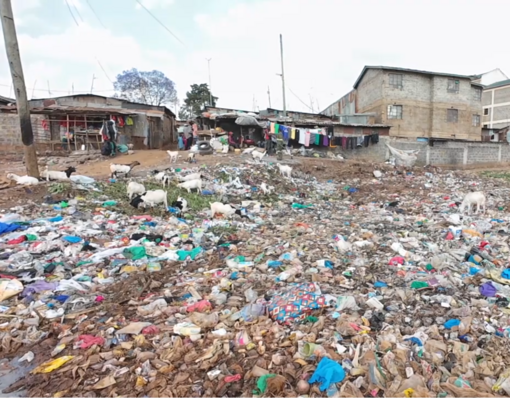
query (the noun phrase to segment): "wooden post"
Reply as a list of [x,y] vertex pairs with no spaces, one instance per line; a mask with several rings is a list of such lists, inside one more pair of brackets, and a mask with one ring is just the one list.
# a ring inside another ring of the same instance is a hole
[[[66,134],[66,136],[68,152],[72,152],[71,143],[68,138],[69,136],[70,135]],[[69,126],[70,128],[69,121],[69,115],[67,112],[66,117],[66,133],[70,133],[69,132]]]
[[0,13],[6,51],[15,93],[17,110],[20,122],[20,127],[23,145],[24,144],[25,164],[28,176],[39,177],[39,171],[32,127],[26,89],[21,61],[15,26],[12,10],[11,0],[0,0]]

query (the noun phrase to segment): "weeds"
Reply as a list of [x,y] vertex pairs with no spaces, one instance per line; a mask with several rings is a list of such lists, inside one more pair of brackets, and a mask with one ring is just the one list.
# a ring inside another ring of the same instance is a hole
[[[119,183],[98,183],[97,185],[101,192],[89,192],[88,197],[97,201],[105,199],[114,200],[118,203],[115,209],[129,215],[144,213],[147,211],[134,209],[129,203],[126,190],[126,184],[121,182]],[[202,211],[209,208],[211,203],[218,200],[215,196],[206,196],[196,193],[189,193],[185,190],[173,186],[167,187],[163,187],[159,184],[150,181],[143,184],[147,190],[153,190],[162,189],[167,191],[168,202],[169,206],[181,196],[188,201],[188,210],[194,212]],[[163,216],[170,214],[165,210],[162,205],[151,210],[151,214]],[[97,203],[92,206],[98,207]]]
[[510,181],[510,172],[506,172],[490,171],[485,171],[481,173],[482,176],[492,178],[498,178],[508,180]]

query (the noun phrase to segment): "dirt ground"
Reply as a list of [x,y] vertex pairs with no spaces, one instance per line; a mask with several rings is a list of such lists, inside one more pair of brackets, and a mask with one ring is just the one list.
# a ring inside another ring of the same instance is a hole
[[[233,165],[251,161],[251,158],[232,153],[203,156],[197,156],[195,164],[186,163],[187,152],[182,152],[181,156],[176,163],[170,163],[167,153],[162,150],[147,150],[145,151],[137,151],[131,155],[123,155],[113,159],[108,159],[82,164],[76,164],[77,174],[88,176],[101,180],[106,180],[109,176],[109,169],[110,163],[128,164],[135,161],[141,162],[139,166],[133,169],[133,176],[143,177],[150,171],[157,169],[165,169],[169,167],[186,169],[203,165],[228,164]],[[292,161],[286,156],[283,163],[291,162],[295,171],[311,175],[322,181],[328,181],[341,182],[342,178],[357,176],[361,178],[370,178],[374,170],[378,169],[383,171],[392,167],[385,164],[366,161],[360,161],[352,160],[342,161],[334,159],[318,158],[308,158],[294,157]],[[24,187],[12,185],[7,188],[0,189],[0,209],[10,208],[28,202],[40,203],[48,193],[48,186],[45,182],[40,185],[33,187]],[[1,172],[11,171],[22,175],[25,169],[21,162],[13,163],[2,163]],[[414,169],[415,173],[433,171],[438,168],[432,167],[426,169],[422,168]],[[466,171],[472,173],[488,170],[500,170],[504,168],[485,168]],[[266,162],[276,162],[276,158],[270,157],[265,159]]]

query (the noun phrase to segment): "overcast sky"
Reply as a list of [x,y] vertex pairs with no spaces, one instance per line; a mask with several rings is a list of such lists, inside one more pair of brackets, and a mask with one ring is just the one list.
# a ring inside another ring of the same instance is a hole
[[[94,75],[94,94],[112,95],[114,77],[124,69],[160,70],[176,83],[178,95],[182,99],[191,84],[208,82],[207,58],[211,58],[212,93],[219,98],[218,106],[249,110],[269,107],[268,87],[273,108],[282,108],[282,94],[280,72],[279,33],[283,34],[285,71],[287,84],[287,109],[305,111],[322,110],[349,91],[364,65],[383,65],[461,74],[476,74],[499,68],[510,74],[510,54],[506,46],[508,19],[504,10],[508,8],[506,0],[349,0],[141,0],[180,40],[175,38],[163,28],[134,0],[67,0],[76,20],[71,15],[65,0],[12,0],[29,99],[48,97],[48,81],[52,96],[71,94],[73,83],[75,93],[89,93]],[[9,72],[2,39],[0,55],[0,94],[13,97]]]

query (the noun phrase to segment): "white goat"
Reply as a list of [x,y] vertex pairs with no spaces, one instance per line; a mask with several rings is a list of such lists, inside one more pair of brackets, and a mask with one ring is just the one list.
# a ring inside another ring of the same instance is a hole
[[260,188],[265,195],[272,192],[274,189],[274,187],[272,186],[268,186],[264,181],[262,184],[261,182]]
[[167,154],[169,155],[170,159],[171,162],[175,163],[177,160],[179,156],[179,152],[177,151],[169,151],[168,149]]
[[255,160],[259,160],[259,161],[266,155],[266,151],[262,152],[253,150],[255,151],[251,152],[252,158]]
[[233,216],[236,212],[236,209],[234,208],[229,204],[224,204],[220,202],[213,202],[215,203],[210,203],[211,211],[211,218],[214,218],[215,214],[222,214],[227,217]]
[[195,157],[195,153],[191,152],[190,152],[187,157],[187,161],[190,163],[192,163]]
[[37,185],[39,184],[39,180],[37,178],[26,175],[24,176],[19,176],[13,173],[8,173],[6,177],[10,180],[12,180],[16,181],[18,185],[24,185],[28,186],[33,185]]
[[471,192],[466,195],[459,208],[461,213],[463,213],[467,206],[468,214],[470,214],[472,205],[476,204],[477,208],[475,214],[478,214],[481,208],[483,207],[483,214],[486,210],[486,197],[483,192],[477,191],[479,192]]
[[68,180],[72,173],[76,172],[76,168],[72,167],[68,167],[65,171],[50,171],[48,166],[46,166],[46,167],[42,174],[42,177],[46,178],[47,181],[54,180]]
[[191,193],[191,189],[197,189],[201,194],[202,190],[202,180],[200,179],[194,179],[196,180],[191,180],[187,181],[177,184],[178,187],[186,189],[189,193]]
[[171,178],[172,177],[168,175],[163,171],[158,173],[154,176],[154,178],[155,180],[161,182],[163,186],[163,187],[168,186],[170,186]]
[[166,209],[168,208],[167,196],[167,192],[163,190],[154,190],[152,191],[146,191],[143,195],[139,195],[133,198],[130,203],[133,207],[138,208],[141,206],[144,207],[149,206],[153,207],[156,205],[163,203]]
[[123,174],[127,177],[131,171],[135,166],[140,165],[139,161],[135,161],[129,164],[110,164],[111,179],[112,178],[117,177],[118,173]]
[[277,163],[277,168],[278,166],[281,175],[286,177],[291,178],[292,169],[293,168],[287,165],[282,165],[279,163]]
[[144,186],[145,185],[132,181],[127,185],[127,193],[130,201],[135,195],[143,195],[146,191],[146,190]]
[[244,149],[242,153],[242,155],[246,154],[250,154],[256,149],[257,149],[256,147],[252,147],[250,148]]
[[185,176],[178,175],[180,176],[178,177],[181,182],[194,180],[199,179],[203,178],[202,177],[201,173],[191,173],[193,174],[189,174]]

